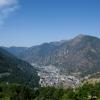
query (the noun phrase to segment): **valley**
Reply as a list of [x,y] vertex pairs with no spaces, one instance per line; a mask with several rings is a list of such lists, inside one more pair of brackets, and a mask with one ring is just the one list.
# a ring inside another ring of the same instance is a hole
[[36,68],[38,71],[38,75],[40,78],[39,85],[40,83],[41,87],[53,86],[58,87],[65,87],[63,88],[73,87],[73,88],[79,85],[82,79],[79,78],[74,76],[69,75],[69,76],[66,75],[60,72],[60,70],[56,67],[52,65],[46,66],[39,66],[35,64],[33,64]]
[[60,87],[60,86],[65,87],[74,87],[78,85],[84,80],[88,80],[89,76],[90,76],[99,72],[100,72],[100,39],[96,37],[87,35],[83,35],[81,34],[72,39],[68,40],[60,41],[55,42],[45,43],[38,45],[30,47],[12,47],[6,48],[8,47],[1,47],[6,50],[10,53],[16,56],[16,57],[29,63],[38,70],[37,72],[40,79],[39,84],[43,87],[49,86],[53,86]]
[[100,100],[100,0],[0,0],[0,100]]
[[[16,97],[16,100],[99,100],[100,96],[100,89],[100,39],[95,37],[91,36],[78,35],[78,36],[68,41],[62,41],[47,43],[42,44],[37,46],[29,47],[1,47],[0,50],[0,82],[1,88],[0,86],[1,91],[0,98],[4,98],[4,100],[14,100]],[[3,90],[2,89],[4,88],[7,87],[7,89]],[[12,98],[14,99],[9,99]]]

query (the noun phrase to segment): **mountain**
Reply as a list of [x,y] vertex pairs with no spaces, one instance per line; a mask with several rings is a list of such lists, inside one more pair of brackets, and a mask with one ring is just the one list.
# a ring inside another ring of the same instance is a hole
[[24,51],[19,54],[19,58],[20,58],[30,63],[35,63],[41,65],[54,65],[58,68],[60,68],[61,72],[65,72],[67,74],[73,74],[81,76],[85,76],[89,74],[95,73],[100,71],[100,39],[96,37],[85,35],[78,35],[78,36],[68,41],[53,42],[49,43],[45,43],[41,45],[31,47]]
[[1,47],[6,50],[10,53],[18,57],[21,53],[28,49],[27,47],[13,47],[15,46],[8,48],[10,47]]
[[38,84],[39,78],[37,74],[36,69],[28,63],[24,61],[20,60],[11,54],[9,53],[5,50],[1,48],[0,49],[0,80],[1,82],[14,83],[25,84],[23,85],[37,86]]
[[[22,59],[29,62],[30,63],[36,63],[41,64],[39,63],[45,62],[46,64],[45,59],[46,58],[53,53],[51,52],[53,51],[59,46],[54,44],[53,46],[53,44],[45,43],[44,44],[36,46],[34,46],[30,48],[24,52],[20,54],[20,58]],[[24,58],[25,58],[26,59],[24,59]]]

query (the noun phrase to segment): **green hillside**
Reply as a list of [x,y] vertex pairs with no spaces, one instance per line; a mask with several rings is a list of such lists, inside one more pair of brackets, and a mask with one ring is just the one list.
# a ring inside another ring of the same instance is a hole
[[0,48],[0,81],[2,82],[13,83],[26,84],[24,85],[37,86],[38,84],[39,78],[38,76],[35,68],[32,68],[34,67],[24,61],[18,59],[9,53],[4,50]]

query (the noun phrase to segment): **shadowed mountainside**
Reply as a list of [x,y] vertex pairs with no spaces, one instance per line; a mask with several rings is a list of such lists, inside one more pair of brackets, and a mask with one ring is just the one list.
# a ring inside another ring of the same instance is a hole
[[39,77],[37,75],[36,69],[32,66],[26,62],[18,59],[14,56],[6,51],[4,49],[0,48],[0,81],[3,82],[3,81],[9,83],[17,83],[27,85],[33,86],[37,86],[38,85]]

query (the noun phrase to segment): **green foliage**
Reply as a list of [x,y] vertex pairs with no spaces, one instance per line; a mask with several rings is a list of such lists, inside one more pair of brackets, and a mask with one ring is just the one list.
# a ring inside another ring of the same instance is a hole
[[34,90],[33,90],[27,86],[22,86],[18,84],[10,84],[2,83],[1,82],[0,87],[2,91],[0,93],[0,100],[34,100]]
[[[70,88],[66,89],[57,88],[53,87],[41,87],[37,89],[33,89],[28,87],[29,86],[25,86],[17,84],[12,84],[0,83],[0,100],[100,100],[100,83],[98,83],[94,85],[86,83],[82,86],[79,87],[75,89]],[[92,99],[95,97],[97,99]]]

